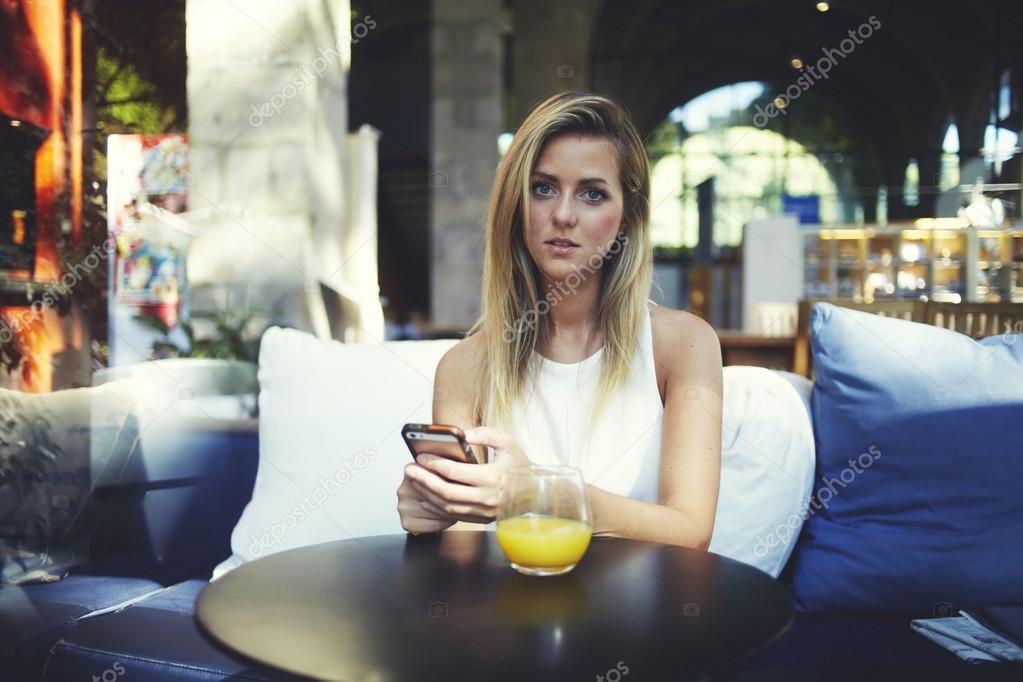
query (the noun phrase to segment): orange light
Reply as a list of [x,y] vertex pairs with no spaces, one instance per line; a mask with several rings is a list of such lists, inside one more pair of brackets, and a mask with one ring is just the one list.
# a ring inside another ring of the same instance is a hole
[[70,45],[71,77],[69,98],[70,102],[70,140],[71,210],[72,240],[77,244],[81,233],[83,206],[83,140],[82,136],[83,118],[82,104],[83,96],[82,51],[82,23],[79,11],[73,11],[71,15]]
[[0,316],[5,326],[16,334],[23,352],[23,362],[20,368],[21,378],[21,390],[32,393],[46,393],[52,390],[53,367],[52,356],[66,350],[61,329],[61,322],[57,313],[49,309],[44,309],[40,314],[31,308],[0,308]]
[[21,210],[14,210],[11,215],[12,215],[13,228],[12,243],[15,245],[23,245],[25,242],[25,222],[26,212]]

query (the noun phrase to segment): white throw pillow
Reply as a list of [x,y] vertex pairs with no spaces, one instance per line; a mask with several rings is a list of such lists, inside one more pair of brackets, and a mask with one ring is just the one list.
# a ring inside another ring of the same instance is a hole
[[297,330],[272,328],[263,335],[259,359],[260,457],[252,498],[233,531],[231,541],[233,556],[214,569],[214,579],[242,563],[283,550],[345,538],[403,532],[398,515],[396,494],[404,465],[412,460],[399,432],[406,422],[431,422],[433,374],[442,355],[457,342],[452,340],[387,342],[379,345],[327,343]]
[[815,464],[815,446],[809,404],[810,381],[798,375],[755,367],[729,366],[722,371],[724,380],[721,478],[716,516],[710,551],[750,564],[777,578],[792,552],[804,520],[803,513],[811,495]]

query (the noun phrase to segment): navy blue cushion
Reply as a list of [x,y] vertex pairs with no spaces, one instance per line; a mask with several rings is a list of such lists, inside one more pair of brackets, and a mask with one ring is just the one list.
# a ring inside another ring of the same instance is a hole
[[43,679],[47,681],[86,680],[109,671],[105,679],[142,680],[153,682],[176,680],[291,680],[295,678],[246,661],[219,647],[206,638],[199,629],[193,615],[194,604],[206,581],[192,580],[177,585],[119,612],[105,615],[83,623],[56,643],[46,664]]
[[862,682],[884,680],[944,680],[1017,681],[1023,678],[1023,667],[1000,664],[974,665],[963,661],[941,647],[913,631],[908,617],[861,615],[798,613],[790,629],[778,640],[761,652],[713,678],[716,682],[786,682],[793,681]]
[[73,575],[57,583],[17,587],[0,587],[0,682],[39,679],[41,669],[50,646],[61,636],[75,627],[77,619],[90,612],[111,606],[160,589],[161,585],[151,580]]
[[932,615],[972,605],[1023,604],[1023,538],[1020,534],[1023,502],[1023,340],[1013,336],[993,337],[977,342],[964,335],[930,326],[819,304],[812,315],[812,344],[815,379],[812,403],[818,463],[814,488],[816,499],[807,509],[808,519],[792,560],[791,579],[798,610],[819,612],[836,611]]

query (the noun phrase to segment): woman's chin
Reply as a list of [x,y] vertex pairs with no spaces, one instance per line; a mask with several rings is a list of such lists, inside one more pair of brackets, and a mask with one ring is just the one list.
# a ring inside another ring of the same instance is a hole
[[552,283],[563,282],[571,276],[573,282],[576,280],[581,281],[585,279],[587,274],[579,265],[566,261],[559,261],[555,263],[547,263],[541,270],[546,279]]

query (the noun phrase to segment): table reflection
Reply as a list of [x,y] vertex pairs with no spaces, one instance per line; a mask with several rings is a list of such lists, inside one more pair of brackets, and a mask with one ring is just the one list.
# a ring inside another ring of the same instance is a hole
[[578,573],[573,572],[559,576],[536,577],[510,572],[499,587],[495,599],[496,612],[510,623],[529,625],[539,625],[569,622],[585,618],[590,609],[590,599],[585,583]]

